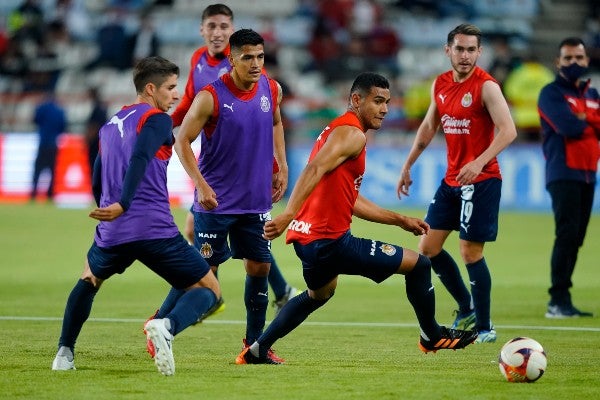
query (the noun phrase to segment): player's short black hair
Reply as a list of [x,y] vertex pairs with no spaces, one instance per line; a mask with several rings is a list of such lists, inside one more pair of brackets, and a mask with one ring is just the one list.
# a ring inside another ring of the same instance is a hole
[[477,43],[478,47],[481,46],[481,42],[482,34],[481,30],[476,26],[472,24],[466,24],[461,24],[456,27],[451,31],[449,33],[447,37],[447,45],[450,46],[452,45],[454,38],[457,34],[462,34],[470,36],[477,36]]
[[209,17],[217,15],[224,15],[230,17],[233,22],[234,15],[231,9],[225,4],[218,3],[216,4],[212,4],[207,6],[204,10],[202,14],[202,21]]
[[136,65],[133,72],[133,77],[134,85],[138,94],[142,93],[147,83],[152,83],[158,87],[162,85],[171,75],[179,75],[179,67],[170,61],[160,56],[151,56],[140,60]]
[[264,45],[264,38],[258,33],[251,29],[240,29],[232,34],[229,40],[230,46],[232,50],[236,49],[239,50],[245,45],[250,45],[254,46],[259,45]]
[[357,92],[362,95],[366,95],[370,92],[373,87],[376,87],[385,89],[389,89],[390,85],[388,79],[381,75],[376,73],[370,72],[365,72],[358,75],[355,79],[352,85],[350,90],[350,94]]
[[558,47],[558,50],[559,54],[563,46],[567,46],[574,47],[581,45],[585,48],[585,44],[583,40],[579,37],[567,37],[561,41]]

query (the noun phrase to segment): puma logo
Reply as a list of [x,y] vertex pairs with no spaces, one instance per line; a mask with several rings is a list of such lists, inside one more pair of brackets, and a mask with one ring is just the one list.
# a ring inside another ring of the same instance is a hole
[[231,110],[231,112],[235,111],[233,109],[233,104],[235,103],[231,103],[231,105],[229,105],[225,103],[223,105],[224,108],[227,108]]
[[440,94],[438,96],[442,104],[444,104],[445,98],[448,96]]
[[116,115],[114,115],[108,123],[109,125],[113,124],[117,125],[117,127],[120,133],[121,138],[123,138],[124,134],[123,127],[123,122],[131,115],[137,111],[133,110],[130,112],[121,119]]

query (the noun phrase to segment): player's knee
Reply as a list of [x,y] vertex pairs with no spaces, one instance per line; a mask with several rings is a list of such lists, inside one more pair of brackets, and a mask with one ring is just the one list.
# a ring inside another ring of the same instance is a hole
[[86,282],[92,285],[95,289],[99,289],[103,281],[103,280],[100,279],[91,274],[92,275],[83,276],[81,279]]
[[441,247],[434,246],[436,247],[429,246],[425,246],[420,244],[418,248],[419,253],[429,258],[431,258],[436,256],[442,251]]
[[88,264],[87,261],[83,272],[80,278],[82,280],[92,285],[94,288],[99,289],[103,281],[103,279],[101,279],[95,276],[92,272]]

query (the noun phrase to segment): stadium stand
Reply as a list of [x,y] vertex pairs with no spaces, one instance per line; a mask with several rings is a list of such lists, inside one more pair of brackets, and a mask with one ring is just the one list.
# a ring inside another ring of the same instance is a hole
[[[512,50],[520,53],[535,51],[538,60],[551,60],[549,43],[556,43],[555,37],[567,34],[584,34],[587,0],[476,0],[439,2],[429,1],[380,0],[372,2],[378,6],[381,19],[377,22],[393,29],[400,42],[396,57],[399,74],[393,81],[397,94],[405,95],[413,85],[419,85],[447,67],[447,61],[441,49],[448,31],[466,19],[480,26],[488,37],[501,36],[508,38]],[[83,67],[96,56],[98,51],[94,36],[110,10],[118,6],[124,17],[122,22],[127,33],[131,34],[138,28],[141,14],[149,6],[161,44],[160,54],[180,65],[182,78],[187,76],[190,55],[201,42],[199,31],[200,13],[205,6],[215,2],[210,0],[172,0],[168,1],[132,0],[4,0],[0,2],[0,31],[12,36],[9,23],[11,13],[26,1],[34,1],[42,8],[47,23],[53,18],[63,18],[69,35],[67,46],[62,46],[57,56],[61,69],[55,88],[58,96],[67,109],[70,132],[82,132],[91,103],[86,90],[91,86],[100,86],[102,97],[109,103],[109,113],[118,105],[126,103],[131,95],[131,70],[100,67],[87,72]],[[331,5],[333,0],[254,0],[237,2],[223,1],[232,6],[236,14],[235,26],[255,29],[274,41],[277,77],[288,86],[292,95],[283,104],[296,139],[312,137],[312,130],[329,111],[344,107],[346,95],[339,90],[345,83],[327,83],[322,71],[311,69],[311,56],[308,44],[324,4]],[[6,73],[0,66],[0,99],[3,105],[0,111],[0,132],[32,132],[31,113],[39,94],[27,91],[23,78]],[[401,96],[392,106],[389,129],[408,133],[415,123],[405,123],[402,107],[404,100]],[[351,13],[346,16],[348,26],[338,26],[331,32],[341,49],[347,44],[351,35],[353,17]],[[360,6],[362,19],[370,16],[368,0],[336,0],[339,4]],[[581,27],[571,19],[568,27],[560,26],[560,14],[574,18],[581,17]],[[493,46],[487,46],[481,63],[490,63],[493,57]],[[92,24],[86,29],[81,28],[82,19]],[[64,6],[64,11],[57,12],[59,3]],[[5,59],[6,52],[0,56]]]

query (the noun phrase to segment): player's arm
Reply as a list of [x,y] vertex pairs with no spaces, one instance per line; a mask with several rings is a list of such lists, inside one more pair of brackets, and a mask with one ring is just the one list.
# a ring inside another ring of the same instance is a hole
[[95,201],[97,206],[100,206],[100,201],[102,189],[101,174],[101,170],[102,166],[101,161],[101,156],[100,151],[97,155],[93,165],[92,180],[92,190]]
[[469,184],[479,175],[486,164],[495,157],[513,141],[517,135],[516,128],[510,113],[509,107],[503,95],[499,85],[493,81],[486,81],[482,87],[482,99],[484,106],[487,110],[496,128],[496,133],[488,148],[483,152],[474,160],[464,165],[460,171],[456,178],[457,182],[462,185]]
[[275,107],[273,125],[274,147],[274,156],[278,166],[278,170],[273,181],[273,202],[278,202],[283,196],[287,188],[288,182],[288,169],[286,157],[285,146],[284,131],[281,114],[280,107],[282,99],[282,91],[281,86],[277,83],[278,92],[277,103]]
[[198,200],[203,209],[210,210],[218,206],[216,194],[208,184],[202,175],[198,167],[195,155],[192,148],[192,144],[211,117],[215,103],[212,94],[206,90],[201,90],[195,97],[183,121],[178,133],[174,147],[185,170],[190,177],[198,191]]
[[397,186],[397,194],[400,199],[402,195],[409,196],[409,188],[412,183],[410,172],[412,166],[424,150],[430,144],[438,129],[440,124],[440,118],[434,98],[434,94],[435,80],[431,88],[430,93],[431,101],[425,116],[418,129],[411,149],[407,157],[401,170],[399,180]]
[[141,129],[135,144],[129,164],[124,177],[120,200],[105,207],[97,208],[91,212],[89,216],[95,219],[106,221],[112,221],[128,210],[134,197],[138,187],[145,174],[147,166],[150,161],[156,154],[161,146],[172,143],[172,122],[170,117],[165,113],[157,113],[148,117]]
[[198,58],[195,53],[191,60],[190,70],[188,76],[184,93],[178,105],[171,115],[173,122],[173,126],[176,127],[180,126],[195,97],[195,93],[193,77],[193,73],[196,67],[196,65]]
[[264,229],[264,237],[270,240],[280,236],[285,230],[304,202],[312,192],[323,176],[337,167],[347,159],[356,157],[362,150],[366,143],[366,138],[363,132],[356,127],[344,125],[334,129],[323,146],[315,156],[302,171],[296,183],[288,201],[285,210],[271,221],[266,222]]
[[429,225],[421,219],[405,216],[395,212],[383,208],[359,194],[353,210],[353,215],[357,217],[369,221],[389,225],[399,226],[403,229],[416,235],[421,235],[429,233]]

